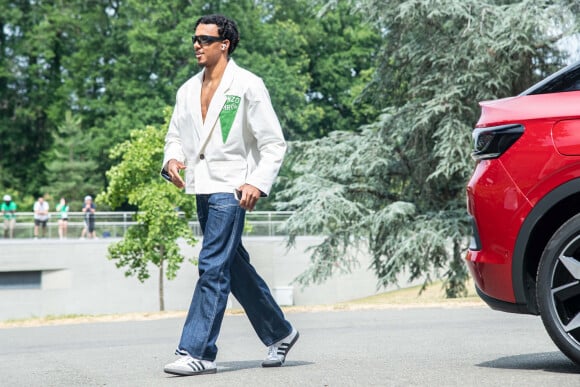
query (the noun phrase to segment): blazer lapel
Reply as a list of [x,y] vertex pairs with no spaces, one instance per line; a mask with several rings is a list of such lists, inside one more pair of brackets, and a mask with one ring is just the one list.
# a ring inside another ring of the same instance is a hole
[[[203,144],[211,133],[213,128],[226,101],[226,94],[230,87],[234,78],[236,64],[230,59],[219,85],[210,103],[203,126],[201,140]],[[200,123],[201,121],[201,107],[199,102],[197,108],[200,112]]]
[[192,103],[190,108],[190,112],[194,129],[192,135],[197,137],[200,139],[205,137],[204,130],[202,122],[201,105],[200,101],[201,91],[203,76],[204,71],[202,71],[196,75],[196,82],[194,82],[191,92],[190,100]]

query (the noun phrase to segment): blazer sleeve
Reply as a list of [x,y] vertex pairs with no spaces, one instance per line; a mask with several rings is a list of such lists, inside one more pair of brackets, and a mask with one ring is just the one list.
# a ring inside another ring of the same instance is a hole
[[179,127],[179,123],[183,108],[180,102],[179,93],[178,93],[176,102],[169,125],[167,133],[165,137],[164,158],[161,171],[162,177],[166,169],[168,160],[175,159],[181,162],[185,162],[185,155],[183,150],[181,134]]
[[246,182],[258,188],[265,196],[269,195],[272,186],[275,181],[283,160],[287,147],[279,121],[271,103],[269,94],[262,80],[258,78],[249,89],[247,96],[248,100],[247,121],[247,125],[255,140],[255,145],[253,157],[257,164],[256,167],[247,178]]

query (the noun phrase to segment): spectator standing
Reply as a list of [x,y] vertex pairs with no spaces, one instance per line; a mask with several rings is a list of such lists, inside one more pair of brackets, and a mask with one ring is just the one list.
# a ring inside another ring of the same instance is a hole
[[96,239],[95,226],[95,213],[96,207],[92,200],[92,196],[88,195],[84,199],[84,204],[82,210],[84,214],[84,218],[85,226],[82,231],[81,235],[81,239],[86,238],[84,237]]
[[2,213],[4,222],[4,238],[8,238],[12,239],[14,236],[14,231],[16,219],[16,215],[15,213],[17,208],[16,204],[12,199],[10,195],[4,195],[2,204],[0,205],[0,209]]
[[68,222],[68,215],[69,207],[67,203],[65,198],[61,198],[59,203],[56,207],[56,211],[59,212],[59,218],[58,222],[59,228],[58,230],[59,234],[59,239],[66,239],[67,234]]
[[49,217],[49,204],[45,201],[43,196],[41,195],[35,203],[33,208],[34,212],[34,238],[37,239],[39,235],[39,228],[42,227],[42,238],[46,237],[46,232],[47,224]]

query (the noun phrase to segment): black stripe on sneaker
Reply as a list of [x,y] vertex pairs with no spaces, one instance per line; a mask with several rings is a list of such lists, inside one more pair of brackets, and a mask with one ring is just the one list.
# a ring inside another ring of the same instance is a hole
[[278,355],[283,355],[284,357],[287,353],[290,347],[290,343],[283,343],[278,347],[277,352]]
[[285,358],[292,347],[297,341],[299,337],[299,333],[297,331],[296,334],[290,343],[283,343],[279,348],[278,354],[279,353],[280,355],[280,349],[282,349],[282,355],[283,357],[282,362],[285,362]]
[[192,368],[193,371],[198,372],[205,370],[205,367],[201,361],[196,360],[192,360],[192,361],[188,363],[188,366]]

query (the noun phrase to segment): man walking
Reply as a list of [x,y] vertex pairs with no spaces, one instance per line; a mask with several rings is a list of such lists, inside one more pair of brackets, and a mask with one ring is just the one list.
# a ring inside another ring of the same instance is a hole
[[[239,42],[239,33],[235,22],[221,15],[210,15],[199,18],[195,26],[195,34],[192,38],[195,55],[202,71],[185,82],[177,92],[176,103],[166,137],[162,175],[179,188],[185,188],[186,193],[196,195],[198,217],[203,234],[203,243],[199,258],[199,277],[176,353],[180,358],[164,367],[164,371],[171,374],[192,375],[216,372],[217,340],[230,291],[241,304],[259,338],[268,348],[268,356],[262,363],[262,367],[277,367],[283,364],[287,354],[299,337],[298,333],[285,318],[266,284],[250,263],[250,258],[241,241],[246,210],[252,211],[260,197],[267,196],[280,168],[286,148],[281,128],[263,81],[255,75],[237,66],[230,57]],[[180,175],[180,170],[185,170],[185,181]]]

